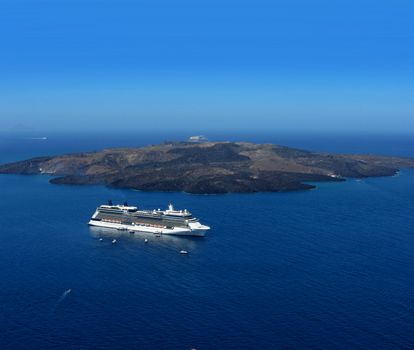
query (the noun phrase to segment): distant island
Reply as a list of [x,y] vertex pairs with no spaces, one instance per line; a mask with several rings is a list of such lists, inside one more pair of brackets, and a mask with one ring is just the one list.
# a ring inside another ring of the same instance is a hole
[[146,191],[182,191],[197,194],[288,191],[310,189],[316,187],[308,182],[323,181],[343,181],[346,177],[359,178],[394,175],[400,168],[414,167],[414,159],[405,158],[365,155],[351,155],[320,153],[270,144],[258,144],[242,142],[173,142],[137,148],[115,148],[94,152],[71,154],[49,157],[39,157],[12,163],[0,165],[0,174],[48,174],[54,176],[50,181],[55,184],[74,184],[79,185],[100,184],[121,188],[129,188]]

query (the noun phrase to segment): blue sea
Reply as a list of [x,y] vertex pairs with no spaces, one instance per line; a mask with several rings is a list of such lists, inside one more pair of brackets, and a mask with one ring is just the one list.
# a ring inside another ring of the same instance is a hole
[[[341,183],[318,183],[315,190],[301,192],[212,195],[191,195],[183,193],[153,193],[113,189],[102,186],[70,186],[49,184],[47,176],[0,175],[0,349],[66,349],[246,349],[414,349],[414,170],[402,170],[397,176],[348,181]],[[146,244],[143,235],[90,229],[86,223],[96,207],[109,199],[128,202],[145,208],[163,208],[171,201],[177,208],[187,208],[213,228],[205,238],[151,237]],[[36,134],[0,134],[0,163],[36,156],[100,149],[106,147],[144,145],[169,140],[178,140],[189,135],[101,134]],[[270,142],[319,151],[414,156],[414,138],[402,135],[315,136],[265,134],[245,135],[207,135],[214,139],[241,139],[245,141]],[[188,250],[188,255],[179,255],[181,249]],[[113,237],[119,241],[115,246],[110,243]],[[32,139],[47,136],[46,140]]]

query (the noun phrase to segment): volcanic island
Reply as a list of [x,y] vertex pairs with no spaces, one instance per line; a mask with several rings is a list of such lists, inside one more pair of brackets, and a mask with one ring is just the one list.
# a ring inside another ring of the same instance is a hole
[[0,174],[24,174],[28,175],[45,174],[52,176],[50,183],[77,185],[101,184],[117,188],[128,188],[145,191],[182,191],[195,194],[243,193],[256,192],[275,192],[312,189],[316,186],[315,182],[336,181],[344,181],[348,178],[362,178],[395,175],[400,168],[414,168],[414,159],[371,155],[335,154],[309,151],[272,144],[258,144],[246,142],[166,142],[162,144],[133,148],[109,148],[101,151],[38,157],[26,160],[0,165]]

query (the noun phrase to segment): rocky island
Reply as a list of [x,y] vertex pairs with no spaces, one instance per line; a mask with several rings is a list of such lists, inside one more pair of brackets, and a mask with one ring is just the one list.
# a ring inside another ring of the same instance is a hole
[[80,153],[49,157],[39,157],[12,163],[0,165],[0,174],[48,174],[54,176],[50,181],[55,184],[102,184],[119,188],[130,188],[147,191],[182,191],[199,194],[242,192],[268,192],[310,189],[316,187],[308,182],[323,181],[342,181],[347,177],[360,178],[376,176],[392,176],[401,168],[414,167],[414,159],[366,155],[351,155],[320,153],[270,144],[258,144],[242,142],[206,142],[202,143],[173,142],[137,148],[119,148],[107,149],[97,152]]

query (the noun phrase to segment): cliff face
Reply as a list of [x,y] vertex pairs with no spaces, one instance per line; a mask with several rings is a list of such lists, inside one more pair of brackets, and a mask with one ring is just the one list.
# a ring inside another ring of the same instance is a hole
[[191,193],[217,193],[238,192],[283,191],[305,189],[315,187],[303,182],[316,181],[341,181],[341,177],[355,177],[386,176],[395,174],[398,169],[406,167],[414,167],[414,160],[405,158],[355,155],[337,155],[312,152],[269,144],[262,144],[222,142],[209,142],[200,144],[175,143],[136,148],[107,149],[97,152],[64,155],[53,157],[41,157],[13,163],[0,165],[0,173],[35,174],[50,174],[55,176],[50,182],[58,184],[102,184],[151,191],[185,191]]

